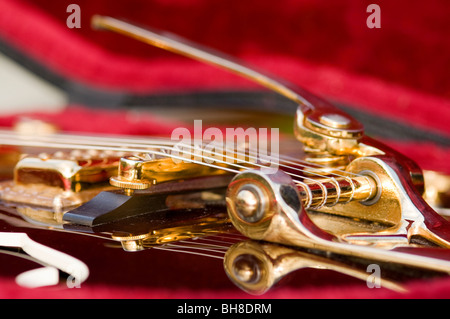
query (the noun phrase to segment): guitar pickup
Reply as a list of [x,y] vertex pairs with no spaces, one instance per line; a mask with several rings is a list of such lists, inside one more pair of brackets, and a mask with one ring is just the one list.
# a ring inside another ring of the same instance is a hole
[[9,202],[22,203],[45,207],[52,207],[56,210],[79,205],[91,199],[101,191],[114,188],[109,184],[109,178],[117,173],[117,169],[121,156],[118,154],[105,152],[81,151],[74,150],[69,152],[57,152],[51,155],[42,153],[36,156],[26,156],[19,160],[15,166],[13,180],[0,183],[0,199]]

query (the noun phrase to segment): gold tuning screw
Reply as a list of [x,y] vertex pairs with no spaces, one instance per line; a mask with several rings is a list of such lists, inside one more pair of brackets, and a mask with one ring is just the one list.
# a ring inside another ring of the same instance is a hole
[[148,189],[150,186],[155,184],[155,181],[139,180],[127,180],[123,178],[119,177],[111,177],[110,179],[110,183],[111,185],[116,187],[123,188],[125,193],[125,194],[130,196],[133,194],[134,190],[141,190]]
[[247,184],[241,187],[237,193],[235,203],[236,207],[236,211],[240,218],[248,222],[255,222],[260,220],[264,216],[266,207],[267,205],[266,200],[266,196],[260,188],[251,184]]
[[135,235],[128,233],[124,233],[118,232],[113,234],[112,235],[112,239],[118,241],[120,241],[124,250],[130,252],[139,251],[144,249],[143,242],[148,236],[149,238],[149,234],[143,234]]
[[142,167],[145,162],[139,158],[134,156],[129,156],[121,158],[118,170],[118,175],[110,178],[110,184],[116,187],[123,188],[125,193],[130,196],[133,194],[134,190],[142,190],[146,189],[150,187],[156,183],[156,179],[149,179],[143,177],[143,171]]

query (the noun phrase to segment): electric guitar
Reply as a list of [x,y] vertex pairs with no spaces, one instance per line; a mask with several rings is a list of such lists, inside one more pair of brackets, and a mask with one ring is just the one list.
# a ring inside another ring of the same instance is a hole
[[[119,33],[170,51],[235,72],[297,103],[293,136],[280,136],[277,130],[234,131],[231,139],[226,136],[227,130],[219,128],[209,131],[209,139],[191,138],[189,129],[179,130],[178,138],[91,136],[47,131],[39,134],[20,131],[0,130],[2,181],[0,185],[0,198],[2,202],[0,244],[5,260],[1,268],[2,276],[14,276],[18,285],[26,287],[58,286],[64,289],[99,284],[167,289],[207,289],[244,291],[250,295],[263,295],[282,282],[295,286],[305,284],[305,277],[297,270],[306,268],[333,271],[333,277],[364,285],[375,284],[397,291],[405,291],[404,281],[446,276],[450,270],[450,224],[434,205],[433,199],[424,196],[428,183],[424,183],[424,173],[413,161],[366,135],[362,124],[341,110],[302,89],[247,66],[241,62],[175,36],[139,27],[110,17],[96,16],[93,20],[94,27]],[[372,276],[368,269],[380,268],[379,276]],[[321,285],[317,276],[307,284]],[[323,276],[322,285],[330,278]],[[36,269],[35,262],[44,266]]]

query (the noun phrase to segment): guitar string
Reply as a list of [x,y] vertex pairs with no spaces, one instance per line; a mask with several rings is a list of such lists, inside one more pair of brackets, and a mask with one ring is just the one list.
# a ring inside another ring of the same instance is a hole
[[[201,243],[195,240],[188,241],[186,240],[180,240],[179,243],[183,243],[188,245],[190,244],[193,246],[201,246],[206,244],[202,243]],[[209,246],[210,247],[219,251],[222,249],[227,249],[227,247],[216,244],[214,244],[210,243]],[[216,242],[217,243],[221,241],[217,240],[212,240],[212,242]],[[227,243],[224,241],[220,243]]]
[[[108,143],[103,142],[102,146],[90,145],[83,144],[79,145],[79,138],[74,142],[66,137],[57,136],[57,139],[64,138],[64,144],[55,142],[55,137],[51,143],[46,142],[49,136],[38,136],[37,139],[42,141],[30,141],[32,136],[14,135],[15,138],[19,137],[20,142],[11,140],[3,144],[14,145],[30,146],[67,148],[71,149],[75,146],[67,143],[73,142],[78,149],[113,151],[149,153],[155,156],[159,155],[164,157],[175,158],[182,161],[185,160],[189,162],[222,170],[228,171],[235,174],[239,173],[241,169],[248,169],[248,167],[206,156],[202,154],[200,161],[186,159],[185,156],[179,157],[172,154],[167,154],[164,150],[168,147],[161,145],[151,145],[145,144],[146,149],[138,149],[130,148],[136,144],[129,145],[125,148],[109,147],[105,147],[104,145],[116,145],[108,140]],[[294,182],[305,190],[310,194],[309,186],[302,181],[309,180],[318,185],[321,189],[326,198],[327,190],[325,186],[320,182],[311,177],[303,176],[287,171],[285,172],[292,177],[300,178],[300,180],[293,179]],[[347,176],[343,176],[335,173],[327,175],[320,174],[316,172],[307,171],[296,167],[288,166],[288,167],[322,178],[330,178],[330,175],[338,176],[347,180],[352,190],[351,194],[354,192],[355,186],[352,180]],[[204,162],[205,159],[216,161],[228,166],[228,167],[219,166],[209,163]],[[265,168],[265,166],[253,162],[243,161],[243,163],[252,165],[261,168]],[[340,186],[333,177],[331,183],[335,184],[338,194],[340,194]],[[309,203],[306,203],[306,207],[310,207],[312,203],[311,193]],[[318,208],[326,204],[326,199],[319,204]],[[156,148],[161,151],[149,150],[149,147]],[[184,145],[192,150],[194,148],[190,145]],[[189,153],[189,155],[197,156],[200,154]],[[337,195],[335,203],[340,199]],[[237,168],[237,170],[230,169],[229,167]],[[24,137],[27,137],[24,142]],[[224,156],[222,151],[221,156]]]
[[[244,241],[249,239],[241,234],[237,233],[224,232],[224,233],[213,234],[202,237],[195,237],[188,240],[182,240],[168,244],[153,247],[152,248],[158,247],[158,249],[165,249],[167,245],[170,245],[171,248],[166,250],[181,252],[187,252],[183,249],[198,249],[211,252],[225,254],[228,249],[233,245],[239,242]],[[201,255],[206,256],[202,252]],[[200,245],[200,248],[195,247]],[[225,250],[220,252],[220,249]],[[178,244],[182,242],[182,245]],[[175,249],[180,247],[181,249]]]
[[[242,239],[247,238],[242,236],[228,237],[230,238],[225,237],[225,241],[224,239],[215,239],[211,238],[214,236],[209,235],[208,238],[202,238],[202,240],[206,240],[210,242],[225,243],[231,243],[235,240],[238,239]],[[194,238],[191,240],[195,241],[198,239]],[[232,242],[227,242],[226,240],[231,240],[230,241]]]
[[[213,245],[209,243],[197,243],[193,240],[189,241],[184,241],[176,242],[168,244],[164,244],[160,246],[155,246],[151,249],[157,249],[170,251],[172,252],[185,253],[203,256],[211,257],[219,259],[223,259],[226,253],[232,245],[237,243],[243,239],[236,237],[234,243],[222,242],[228,245],[217,246],[219,245]],[[208,237],[203,237],[196,240],[203,240],[208,241]],[[203,253],[205,252],[216,253],[216,255],[209,254]],[[196,244],[199,246],[185,245],[188,244]],[[217,250],[219,246],[223,250]],[[216,242],[219,240],[214,240],[212,241]],[[183,245],[178,243],[183,242]],[[203,252],[197,252],[201,250]]]
[[[65,136],[48,136],[52,139],[51,144],[47,144],[45,136],[38,136],[37,139],[46,144],[38,144],[36,141],[36,137],[28,137],[33,138],[33,142],[27,141],[29,142],[20,143],[10,140],[4,144],[12,145],[21,144],[25,146],[54,147],[68,147],[65,145],[59,144],[54,140],[59,138],[64,138],[65,144],[70,143],[77,144],[78,148],[98,149],[101,148],[106,151],[110,150],[114,150],[114,148],[107,149],[103,148],[105,145],[109,146],[113,145],[115,146],[118,144],[110,142],[108,143],[103,142],[103,145],[99,146],[93,145],[88,146],[85,144],[79,145],[78,135],[76,141],[72,141]],[[308,170],[300,169],[299,167],[286,165],[283,163],[278,164],[285,168],[303,172],[306,172],[311,175],[315,175],[324,178],[329,177],[329,175],[340,176],[338,177],[348,178],[348,175],[352,175],[360,176],[357,174],[341,171],[347,175],[335,173],[340,170],[335,170],[327,175],[317,173],[318,167],[313,167],[308,163]],[[139,149],[137,152],[147,153],[147,152],[162,156],[176,158],[171,154],[165,154],[157,153],[148,149],[143,150]],[[151,147],[161,149],[168,149],[168,147],[164,145],[148,145],[148,140],[144,146],[147,147]],[[233,151],[233,155],[241,155],[248,156],[249,158],[258,159],[253,154],[241,153]],[[267,166],[249,161],[241,161],[245,164],[251,164],[263,168]],[[125,149],[121,149],[122,152],[131,151],[130,147],[142,146],[140,144],[131,144]],[[229,159],[234,159],[236,158],[222,154],[224,153],[213,152],[214,155],[224,156]],[[291,176],[309,179],[315,181],[314,179],[305,176],[301,176],[288,172]],[[218,159],[207,156],[201,155],[202,159],[207,159],[209,160],[218,161]],[[180,147],[195,149],[195,146],[184,144]],[[244,170],[247,167],[234,164],[232,165]],[[199,154],[195,153],[190,153],[186,155],[198,156]],[[231,164],[227,161],[220,161],[224,164]],[[214,145],[215,148],[221,147],[218,145]],[[174,145],[180,145],[180,143],[174,143]],[[184,157],[183,155],[183,160],[189,160]],[[228,152],[229,149],[224,149]],[[297,163],[291,162],[292,163],[297,165]],[[24,137],[19,135],[22,139]],[[310,170],[315,170],[314,172]]]
[[[106,147],[102,146],[95,147],[91,145],[77,145],[77,149],[88,149],[131,152],[150,152],[157,155],[174,158],[181,160],[186,160],[186,157],[175,156],[172,154],[168,154],[164,152],[129,148]],[[223,170],[236,174],[240,173],[240,169],[248,169],[248,167],[215,159],[212,159],[223,164],[239,169],[232,169],[218,165],[206,163],[202,160],[198,161],[190,159],[189,162],[211,167],[216,169]],[[4,143],[10,145],[15,145],[20,144],[24,146],[34,146],[58,148],[73,148],[73,144],[61,144],[54,142],[50,145],[40,142],[26,140],[25,142],[10,141]],[[326,197],[327,192],[325,186],[311,177],[301,176],[286,171],[287,174],[304,180],[307,179],[318,185],[322,190]],[[309,194],[309,186],[300,180],[293,180],[297,185],[301,185]],[[352,189],[353,194],[355,187],[351,179],[347,177],[344,177],[348,182]],[[322,178],[329,178],[329,176],[315,173],[313,175],[319,176]],[[312,197],[309,196],[310,200],[306,205],[306,207],[310,207],[312,203]],[[317,208],[319,208],[325,204],[327,200],[322,200]],[[338,183],[334,182],[337,188],[339,188]],[[202,157],[204,159],[210,157]],[[336,197],[336,204],[338,200]],[[160,149],[159,145],[157,149]],[[255,163],[249,163],[253,165]],[[260,165],[258,166],[265,167]]]
[[190,249],[204,251],[220,253],[222,253],[225,251],[216,248],[216,247],[208,245],[206,248],[204,245],[204,247],[197,245],[198,246],[191,245],[187,245],[179,243],[175,244],[171,243],[169,244],[165,244],[165,246],[170,248],[174,246],[178,247],[176,248],[186,249]]
[[182,253],[193,254],[193,255],[209,257],[218,259],[223,260],[224,257],[207,254],[203,253],[188,251],[179,250],[175,249],[172,249],[164,247],[154,247],[154,249],[156,249],[168,251]]
[[[164,244],[160,246],[151,247],[161,250],[171,251],[172,252],[185,253],[203,256],[210,257],[223,260],[226,252],[235,244],[249,239],[241,234],[237,233],[221,233],[217,234],[201,237],[193,238],[189,240],[183,240],[175,242],[168,244]],[[203,253],[205,252],[199,253],[197,250],[205,251],[213,253],[216,253],[216,255],[209,254]],[[191,246],[194,245],[202,246],[201,248]],[[225,250],[223,251],[218,251],[217,248]],[[217,245],[217,243],[223,244],[225,245]],[[214,242],[216,244],[211,244],[210,242]],[[221,238],[228,239],[225,241]],[[182,245],[178,244],[182,242]],[[193,251],[188,250],[192,249]]]
[[[3,130],[0,130],[0,137],[3,133],[8,138],[14,137],[22,139],[27,138],[34,140],[39,140],[43,142],[47,141],[52,144],[56,140],[62,140],[66,143],[70,142],[75,144],[83,142],[83,145],[88,145],[85,140],[91,142],[96,140],[100,141],[103,145],[116,146],[119,144],[117,140],[123,143],[126,143],[130,146],[137,147],[141,146],[150,147],[163,147],[181,145],[184,147],[192,147],[192,145],[184,144],[161,138],[158,139],[152,138],[156,142],[165,144],[166,145],[155,144],[149,145],[149,139],[141,138],[132,138],[134,139],[120,137],[98,136],[91,136],[64,134],[58,134],[35,136],[28,136]],[[274,154],[270,157],[276,157],[281,159],[289,160],[290,163],[297,165],[303,164],[308,166],[308,168],[313,169],[317,166],[317,169],[324,169],[328,167],[316,163],[312,163],[284,155]],[[341,171],[346,176],[349,174],[359,175],[357,174],[337,169],[333,171]],[[233,155],[247,155],[249,154],[236,152],[233,149]],[[287,168],[298,169],[298,167],[294,167],[286,166]],[[220,147],[221,146],[215,143],[214,148]],[[215,153],[215,155],[222,155],[222,153]],[[258,157],[252,156],[254,160]],[[196,144],[201,144],[203,143],[197,142]],[[96,147],[94,143],[92,147]],[[230,150],[226,148],[222,150]]]

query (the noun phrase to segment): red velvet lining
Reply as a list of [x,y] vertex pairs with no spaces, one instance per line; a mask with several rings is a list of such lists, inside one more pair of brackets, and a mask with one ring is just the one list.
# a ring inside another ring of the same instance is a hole
[[[89,28],[89,20],[92,14],[103,14],[126,18],[139,24],[149,25],[176,33],[198,42],[237,56],[271,56],[275,55],[308,61],[314,65],[328,65],[353,73],[375,77],[436,95],[450,97],[450,81],[446,71],[450,68],[448,35],[450,31],[448,15],[449,3],[445,0],[430,0],[425,3],[421,0],[375,1],[365,1],[342,0],[338,2],[302,0],[282,0],[275,3],[268,1],[249,1],[231,0],[222,2],[203,0],[136,0],[124,2],[118,1],[98,0],[94,2],[87,0],[78,0],[82,13],[82,27],[73,32],[113,52],[146,58],[153,57],[168,58],[167,54],[159,49],[153,50],[135,41],[112,35],[102,34]],[[68,14],[65,10],[72,0],[61,0],[57,2],[49,0],[25,0],[51,15],[64,27]],[[366,26],[367,6],[373,2],[381,7],[381,29],[370,29]]]
[[217,291],[212,289],[195,291],[185,289],[175,290],[130,288],[107,286],[84,285],[80,288],[65,289],[43,288],[28,289],[18,288],[16,284],[10,280],[0,278],[0,298],[5,299],[107,299],[262,299],[384,299],[440,299],[450,297],[450,279],[430,280],[425,284],[421,281],[413,282],[405,286],[409,291],[404,293],[392,291],[384,288],[365,288],[351,286],[343,287],[334,287],[331,282],[329,286],[317,288],[310,287],[305,289],[281,288],[275,289],[260,296],[256,296],[234,290]]

